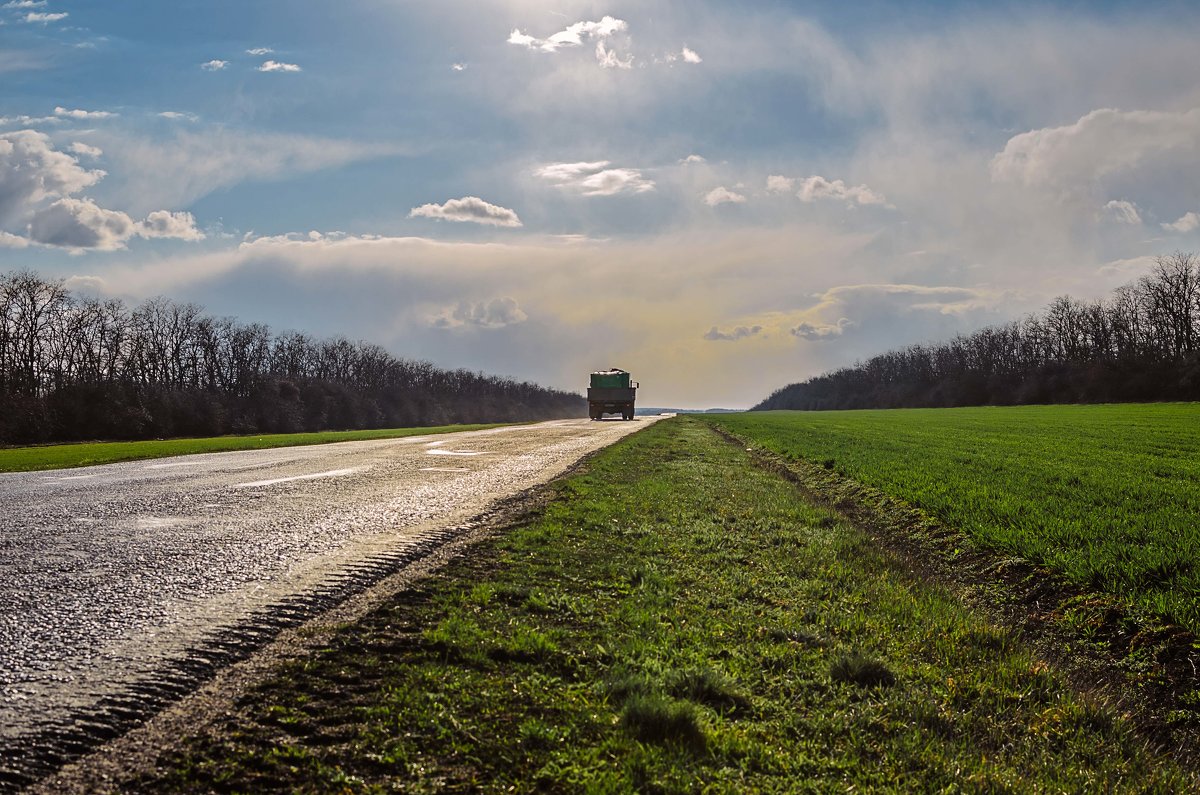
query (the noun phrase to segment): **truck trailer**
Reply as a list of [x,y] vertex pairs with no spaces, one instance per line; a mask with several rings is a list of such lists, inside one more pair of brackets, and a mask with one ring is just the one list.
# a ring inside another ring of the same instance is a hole
[[629,373],[616,368],[591,373],[590,384],[587,394],[589,409],[589,415],[592,420],[601,420],[605,414],[621,414],[623,420],[633,420],[637,382],[631,382]]

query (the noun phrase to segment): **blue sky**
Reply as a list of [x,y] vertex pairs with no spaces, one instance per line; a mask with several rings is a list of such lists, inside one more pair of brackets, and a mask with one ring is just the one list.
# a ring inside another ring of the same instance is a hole
[[777,387],[885,349],[1016,318],[1064,292],[1090,299],[1145,272],[1154,256],[1200,245],[1200,81],[1193,58],[1200,11],[1186,3],[934,3],[500,2],[118,2],[3,0],[0,20],[0,269],[31,267],[85,291],[136,301],[159,294],[276,327],[376,341],[396,353],[578,389],[589,370],[616,364],[636,373],[648,405],[747,406]]

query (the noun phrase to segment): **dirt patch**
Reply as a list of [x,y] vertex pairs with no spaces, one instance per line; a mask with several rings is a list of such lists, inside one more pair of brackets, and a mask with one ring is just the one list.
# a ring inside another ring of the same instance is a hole
[[840,474],[818,462],[785,459],[725,430],[711,429],[732,444],[745,447],[757,465],[792,482],[810,500],[833,510],[867,533],[916,577],[946,587],[974,607],[991,615],[999,623],[1018,631],[1043,659],[1063,672],[1075,690],[1128,716],[1148,742],[1193,771],[1200,771],[1200,642],[1190,631],[1155,616],[1135,613],[1112,595],[1091,591],[1031,562],[979,547],[961,531],[944,524],[915,507]]

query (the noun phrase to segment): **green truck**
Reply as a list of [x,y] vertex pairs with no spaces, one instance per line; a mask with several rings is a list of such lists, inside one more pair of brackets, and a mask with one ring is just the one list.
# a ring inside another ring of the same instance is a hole
[[591,373],[590,384],[587,395],[589,406],[589,415],[592,420],[601,420],[605,414],[621,414],[623,420],[632,420],[634,416],[634,408],[637,382],[631,382],[629,373],[616,368]]

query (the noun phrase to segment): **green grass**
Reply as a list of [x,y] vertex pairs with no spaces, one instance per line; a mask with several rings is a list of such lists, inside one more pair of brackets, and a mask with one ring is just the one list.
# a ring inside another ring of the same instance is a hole
[[283,666],[210,730],[159,759],[158,773],[123,785],[125,792],[679,792],[1171,792],[1197,783],[1148,751],[1118,714],[1078,698],[1011,633],[986,622],[944,591],[918,582],[860,532],[801,500],[792,484],[753,465],[746,450],[722,440],[700,421],[683,418],[660,422],[604,451],[583,472],[561,483],[542,515],[481,544],[378,612],[340,630],[321,652]]
[[467,431],[496,427],[502,424],[465,424],[461,425],[392,429],[212,437],[120,442],[94,442],[26,447],[0,448],[0,472],[17,472],[79,467],[127,461],[159,458],[201,453],[222,452],[323,444],[338,442],[398,438],[409,436]]
[[772,412],[712,417],[706,419],[782,456],[817,463],[918,507],[984,546],[1047,566],[1087,589],[1112,594],[1134,609],[1175,621],[1200,633],[1200,403],[822,412]]

